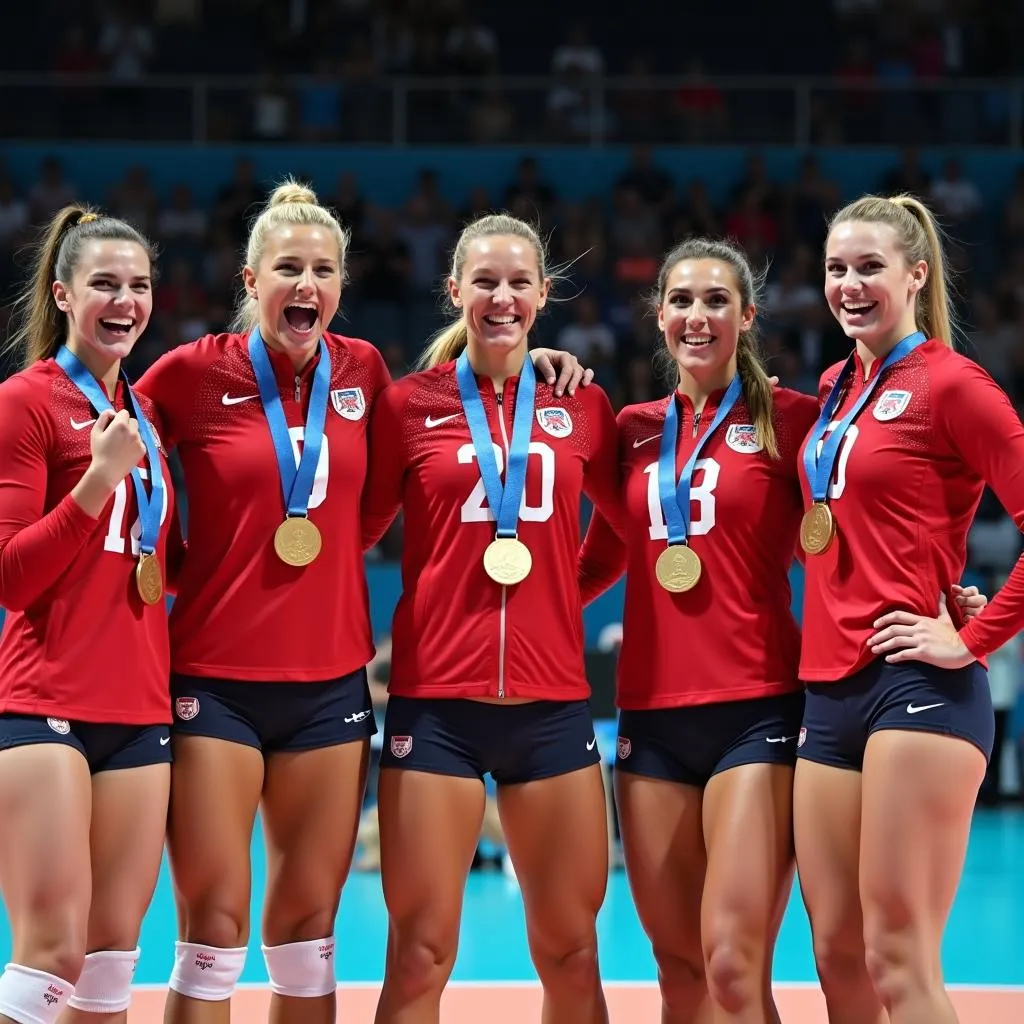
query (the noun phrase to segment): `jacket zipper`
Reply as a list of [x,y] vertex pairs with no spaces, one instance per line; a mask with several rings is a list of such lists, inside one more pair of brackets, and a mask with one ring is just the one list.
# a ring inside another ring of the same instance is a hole
[[[501,699],[505,697],[504,679],[505,675],[506,619],[507,587],[503,585],[501,589],[501,598],[499,628],[499,657],[497,697]],[[496,398],[500,430],[505,453],[506,473],[510,446],[505,423],[503,409],[503,393],[497,392]],[[492,513],[497,521],[497,510],[493,509]]]

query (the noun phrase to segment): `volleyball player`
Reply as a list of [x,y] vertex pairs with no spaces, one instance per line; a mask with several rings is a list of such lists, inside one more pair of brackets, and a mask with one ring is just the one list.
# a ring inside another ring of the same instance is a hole
[[951,1024],[957,1017],[943,988],[941,938],[961,874],[973,809],[993,743],[994,713],[982,659],[1024,627],[1024,569],[1019,562],[999,594],[967,626],[950,594],[964,569],[968,529],[987,483],[1020,526],[1024,519],[1024,426],[1006,396],[979,366],[954,351],[941,240],[930,212],[914,197],[861,198],[834,216],[825,247],[825,294],[832,311],[855,347],[846,362],[825,371],[820,384],[824,406],[802,452],[805,515],[800,538],[807,555],[801,678],[807,683],[805,714],[800,732],[794,798],[797,865],[813,933],[815,957],[831,1024]]
[[771,993],[771,954],[792,878],[792,780],[804,696],[797,676],[800,636],[792,611],[789,577],[802,509],[796,453],[818,410],[815,398],[772,386],[759,359],[755,323],[758,282],[744,253],[726,242],[692,237],[665,257],[658,277],[656,311],[675,388],[672,397],[625,408],[618,417],[627,526],[625,543],[596,515],[583,545],[580,570],[584,601],[591,600],[626,570],[626,593],[617,690],[620,711],[615,787],[625,862],[637,910],[657,960],[665,1024],[715,1020],[734,1022],[777,1021]]
[[165,1017],[168,1024],[214,1024],[229,1020],[230,1000],[245,962],[249,928],[251,836],[257,809],[262,811],[268,874],[262,924],[263,951],[272,993],[271,1020],[309,1024],[336,1020],[334,925],[342,887],[351,863],[365,784],[369,737],[376,730],[364,668],[373,653],[361,542],[359,499],[368,463],[366,428],[371,408],[389,379],[382,356],[370,343],[328,332],[340,302],[347,236],[332,213],[305,187],[291,181],[277,188],[252,226],[243,274],[246,291],[231,334],[204,337],[161,358],[138,384],[159,408],[169,446],[180,452],[189,502],[188,549],[171,618],[175,763],[168,839],[181,924]]
[[501,822],[523,896],[531,953],[544,990],[543,1021],[551,1024],[607,1021],[599,977],[595,920],[607,886],[608,844],[604,793],[584,674],[581,608],[576,572],[580,495],[586,491],[617,523],[618,475],[614,417],[606,395],[595,385],[563,399],[535,379],[527,353],[528,335],[551,287],[542,246],[533,228],[509,215],[489,215],[467,225],[456,244],[448,289],[459,318],[430,344],[424,369],[390,386],[379,399],[371,429],[373,455],[364,502],[368,544],[382,533],[400,505],[404,506],[403,592],[394,619],[392,660],[379,792],[382,881],[390,919],[387,960],[377,1024],[434,1022],[456,956],[463,892],[478,840],[485,803],[484,774],[495,776]]
[[44,1024],[102,1019],[111,1024],[126,1021],[142,919],[154,892],[162,853],[170,776],[167,621],[164,595],[168,529],[174,520],[170,481],[150,403],[133,394],[120,368],[148,324],[152,308],[152,246],[132,226],[77,205],[57,212],[39,246],[30,287],[21,300],[23,323],[13,342],[23,348],[25,368],[0,385],[0,604],[7,610],[0,656],[0,887],[13,934],[12,960],[0,976],[0,1022]]

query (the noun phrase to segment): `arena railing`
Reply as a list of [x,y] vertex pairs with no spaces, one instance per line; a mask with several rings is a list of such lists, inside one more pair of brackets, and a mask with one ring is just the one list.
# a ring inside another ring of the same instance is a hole
[[131,82],[98,76],[42,74],[0,74],[5,103],[0,108],[0,137],[9,140],[100,140],[203,143],[234,141],[281,142],[318,141],[384,145],[572,145],[596,147],[642,142],[665,144],[891,145],[895,144],[1022,147],[1024,80],[920,80],[908,82],[847,82],[832,78],[785,77],[696,79],[683,77],[610,77],[582,80],[546,77],[452,78],[369,77],[359,80],[340,78],[151,76]]

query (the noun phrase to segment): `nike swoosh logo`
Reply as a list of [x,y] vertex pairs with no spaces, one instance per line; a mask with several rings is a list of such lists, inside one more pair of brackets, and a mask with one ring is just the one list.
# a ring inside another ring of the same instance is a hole
[[78,430],[83,430],[96,422],[95,418],[78,423],[72,418],[70,418],[70,423],[73,429]]
[[428,416],[425,420],[425,427],[429,429],[437,426],[443,424],[443,423],[462,415],[462,413],[457,413],[433,419],[435,418]]
[[366,710],[345,717],[344,722],[350,724],[360,722],[370,715],[370,711]]
[[587,751],[593,750],[596,744],[596,736],[591,741],[586,744]]
[[766,737],[766,742],[771,743],[784,743],[793,740],[796,736],[783,736],[781,737]]
[[170,737],[162,737],[164,738],[160,738],[160,745],[167,745],[170,741]]
[[944,702],[940,702],[927,705],[917,706],[913,705],[912,703],[907,705],[907,714],[914,714],[928,710],[944,706]]
[[248,395],[235,397],[225,393],[222,397],[222,404],[225,406],[231,406],[259,398],[259,394],[253,395]]
[[660,434],[648,437],[642,440],[634,440],[633,444],[633,448],[637,448],[650,441],[663,436]]

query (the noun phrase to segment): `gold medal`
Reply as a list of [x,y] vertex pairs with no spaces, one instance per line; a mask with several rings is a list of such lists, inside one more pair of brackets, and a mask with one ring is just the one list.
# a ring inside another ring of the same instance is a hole
[[835,534],[835,522],[829,506],[823,502],[815,502],[805,513],[801,521],[800,530],[800,540],[803,550],[810,555],[819,555],[826,551],[831,544]]
[[695,587],[701,577],[702,567],[699,557],[687,544],[676,544],[668,547],[658,556],[655,568],[656,577],[663,588],[672,593],[684,593]]
[[515,537],[502,538],[498,537],[490,543],[484,553],[483,563],[485,570],[490,578],[501,585],[511,585],[520,583],[528,576],[532,568],[532,556],[528,548]]
[[163,594],[163,580],[161,567],[158,559],[155,555],[142,553],[136,567],[136,585],[140,596],[146,605],[153,605],[159,602]]
[[322,546],[320,531],[308,518],[300,516],[286,518],[279,526],[274,534],[274,548],[279,558],[285,563],[294,567],[303,567],[314,561],[320,553]]

